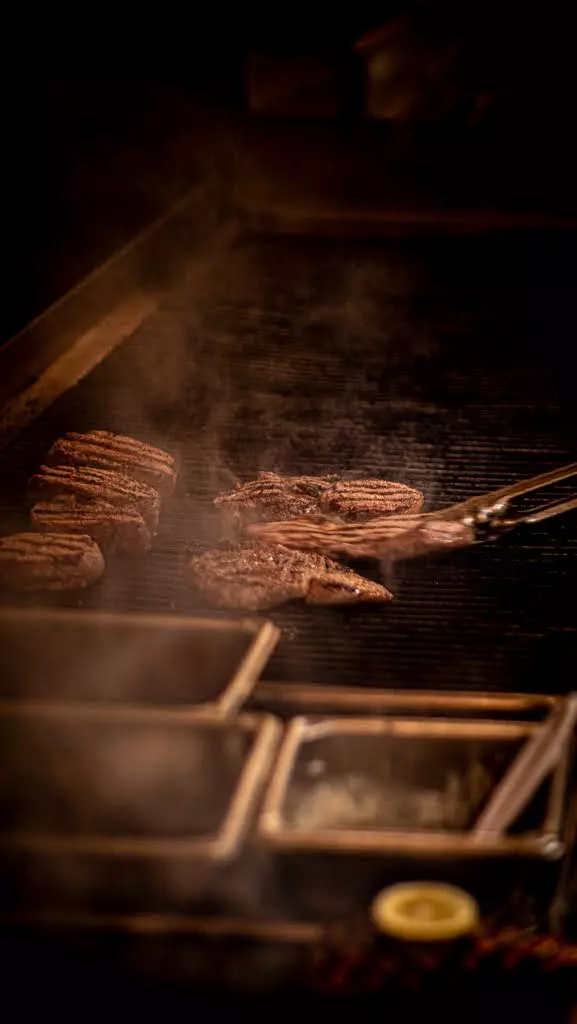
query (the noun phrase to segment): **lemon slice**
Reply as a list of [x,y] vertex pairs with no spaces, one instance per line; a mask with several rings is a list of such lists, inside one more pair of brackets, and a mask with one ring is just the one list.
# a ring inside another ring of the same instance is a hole
[[441,883],[414,882],[395,885],[382,890],[373,901],[370,911],[371,918],[378,930],[401,939],[416,941],[439,941],[453,939],[472,932],[479,923],[479,908],[472,896],[462,889]]

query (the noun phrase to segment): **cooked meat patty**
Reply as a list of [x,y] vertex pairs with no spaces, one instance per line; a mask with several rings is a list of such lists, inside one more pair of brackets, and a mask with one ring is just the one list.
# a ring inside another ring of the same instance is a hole
[[256,544],[230,549],[213,549],[193,558],[189,565],[189,576],[194,585],[204,592],[218,606],[256,611],[299,598],[310,604],[350,604],[364,602],[380,602],[388,600],[393,596],[384,587],[366,579],[323,556],[308,552],[292,551],[280,545],[271,546]]
[[57,497],[48,502],[37,503],[31,510],[31,520],[36,529],[50,533],[83,534],[92,538],[107,552],[125,555],[143,555],[151,548],[151,533],[141,513],[135,508],[126,508],[98,499],[81,502],[74,494],[65,494]]
[[77,534],[71,535],[57,534],[21,533],[0,538],[0,582],[12,588],[24,590],[68,590],[84,588],[95,582],[104,573],[105,565],[100,548],[90,537]]
[[408,529],[391,538],[379,547],[379,558],[384,559],[388,558],[401,560],[420,556],[444,550],[467,547],[475,543],[474,531],[460,520],[443,520],[441,516],[425,517],[419,522]]
[[158,525],[160,498],[158,492],[147,484],[120,473],[107,470],[81,466],[42,466],[37,474],[32,477],[30,483],[30,491],[33,498],[40,501],[48,500],[66,494],[71,494],[81,501],[100,500],[124,509],[137,509],[144,519],[149,530],[154,533]]
[[474,535],[470,528],[458,520],[446,520],[439,515],[415,515],[395,516],[358,524],[340,523],[319,520],[295,519],[278,522],[251,524],[246,531],[257,540],[273,545],[282,544],[289,548],[344,554],[353,557],[382,559],[387,558],[405,559],[443,549],[468,546],[474,542]]
[[175,459],[164,450],[124,435],[115,434],[104,430],[96,430],[86,433],[70,432],[56,442],[49,451],[46,462],[50,465],[88,466],[96,469],[109,470],[122,473],[155,489],[164,497],[173,491],[177,475]]
[[230,525],[237,527],[256,521],[283,520],[306,516],[331,515],[350,521],[363,521],[385,515],[419,511],[422,506],[424,496],[416,489],[400,483],[384,480],[342,480],[335,476],[316,477],[310,476],[282,476],[269,472],[259,474],[257,479],[237,486],[230,492],[218,496],[214,503],[226,515]]
[[320,511],[326,514],[335,514],[343,519],[358,522],[366,521],[389,514],[394,515],[419,512],[422,507],[424,499],[422,492],[403,483],[377,479],[351,481],[341,481],[333,483],[322,496]]

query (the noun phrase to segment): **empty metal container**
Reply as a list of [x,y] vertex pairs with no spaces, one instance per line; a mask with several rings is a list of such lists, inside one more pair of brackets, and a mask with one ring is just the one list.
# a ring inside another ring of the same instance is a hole
[[278,629],[269,621],[245,619],[233,620],[125,613],[107,613],[79,611],[0,609],[0,699],[54,699],[68,701],[191,706],[210,706],[222,713],[236,712],[246,700],[278,639]]
[[555,704],[557,698],[549,695],[514,693],[495,693],[480,691],[458,691],[390,689],[386,690],[362,687],[321,686],[307,683],[264,682],[259,682],[251,694],[247,706],[256,711],[263,710],[285,719],[301,715],[310,716],[324,716],[347,715],[355,716],[428,717],[529,721],[541,722]]
[[0,775],[0,902],[3,913],[13,913],[24,907],[54,906],[102,912],[184,909],[193,901],[217,895],[225,904],[236,883],[232,865],[240,849],[270,767],[281,727],[271,716],[243,715],[230,722],[211,712],[45,705],[7,703],[0,705],[0,741],[3,753]]

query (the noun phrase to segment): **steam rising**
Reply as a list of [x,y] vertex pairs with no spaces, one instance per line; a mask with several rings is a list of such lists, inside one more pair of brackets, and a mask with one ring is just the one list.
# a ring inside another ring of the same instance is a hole
[[[210,889],[215,872],[208,861],[196,859],[190,851],[185,858],[171,841],[215,837],[222,827],[250,747],[250,736],[233,725],[218,728],[159,720],[150,714],[138,719],[64,715],[2,721],[4,768],[0,789],[3,826],[8,836],[35,837],[43,844],[29,866],[31,882],[40,888],[32,894],[41,904],[53,900],[77,901],[82,910],[93,899],[117,909],[158,910],[167,901],[178,910],[178,900],[191,901]],[[84,849],[78,856],[61,848],[50,852],[52,839],[83,839]],[[169,841],[154,852],[124,850],[126,840]]]
[[[178,493],[170,500],[152,556],[140,568],[113,567],[94,600],[114,609],[126,600],[126,577],[131,577],[131,606],[139,608],[138,577],[144,590],[169,571],[182,572],[182,522],[192,547],[219,539],[210,503],[215,493],[263,470],[301,474],[339,472],[345,476],[389,477],[422,488],[434,504],[437,442],[434,425],[429,435],[415,426],[415,409],[434,421],[437,409],[408,394],[402,383],[410,365],[425,364],[435,343],[424,325],[408,324],[405,310],[416,283],[403,260],[379,250],[361,256],[355,243],[312,242],[319,255],[302,262],[299,247],[288,240],[243,240],[232,218],[195,251],[178,285],[140,330],[94,374],[92,408],[77,408],[83,423],[70,423],[65,429],[102,428],[123,432],[180,452],[182,470]],[[168,734],[126,736],[119,732],[96,747],[71,734],[65,788],[78,823],[100,803],[116,808],[119,820],[151,834],[180,828],[194,806],[195,788],[209,781],[198,748],[173,743]],[[122,648],[105,640],[91,664],[81,650],[59,681],[60,691],[80,693],[100,678],[98,698],[140,700],[153,674],[160,704],[164,681],[170,691],[174,663],[171,639],[152,635],[128,640]],[[98,865],[78,862],[61,868],[75,892],[106,894],[106,879]],[[235,892],[234,899],[253,906],[260,885],[253,870]],[[187,892],[182,865],[154,882]],[[235,198],[242,208],[245,168],[241,168]],[[214,785],[222,785],[222,767],[216,767]],[[58,756],[58,743],[45,756]],[[158,789],[162,777],[173,781]],[[133,886],[127,872],[127,892]]]

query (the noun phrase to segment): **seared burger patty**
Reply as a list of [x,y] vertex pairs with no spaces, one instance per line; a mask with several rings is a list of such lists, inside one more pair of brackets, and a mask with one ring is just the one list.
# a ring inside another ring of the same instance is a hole
[[308,476],[283,476],[269,472],[261,473],[257,479],[237,486],[230,492],[217,496],[214,505],[225,514],[232,526],[241,527],[256,521],[265,521],[329,515],[346,521],[359,522],[386,515],[420,511],[424,498],[420,491],[401,483],[377,479],[355,480],[342,480],[335,476],[316,477]]
[[46,462],[50,465],[63,465],[88,467],[122,473],[155,489],[164,497],[173,491],[177,475],[176,465],[174,457],[164,450],[124,435],[115,434],[107,431],[97,430],[86,433],[70,432],[56,442],[49,451]]
[[100,500],[121,508],[137,509],[144,519],[149,530],[154,533],[158,525],[160,502],[159,493],[150,486],[118,472],[81,466],[54,466],[49,465],[41,467],[38,473],[30,479],[30,495],[37,501],[49,500],[62,495],[73,495],[80,501]]
[[77,534],[72,535],[58,534],[22,533],[0,538],[0,582],[12,588],[24,590],[68,590],[84,588],[95,582],[104,573],[105,565],[100,548],[90,537]]
[[107,501],[96,499],[81,501],[73,494],[65,494],[54,498],[50,501],[37,503],[31,510],[31,519],[34,527],[41,531],[50,533],[83,534],[92,538],[107,552],[124,555],[144,555],[151,547],[151,533],[141,513],[135,508],[117,506]]
[[188,569],[191,582],[215,604],[223,607],[244,609],[254,611],[268,608],[295,599],[301,599],[310,604],[352,604],[366,602],[381,602],[391,599],[392,595],[381,585],[365,579],[354,572],[323,556],[309,552],[292,551],[280,545],[253,544],[230,549],[213,549],[191,559]]

